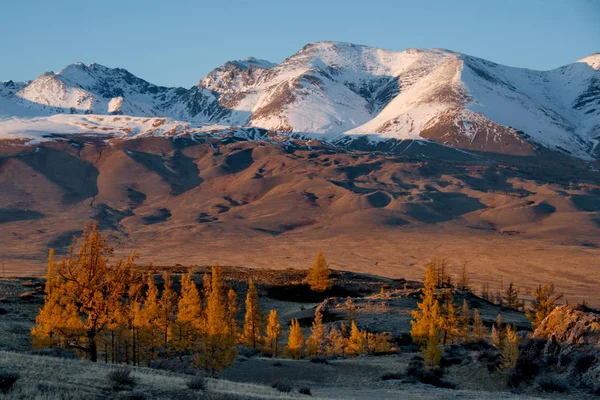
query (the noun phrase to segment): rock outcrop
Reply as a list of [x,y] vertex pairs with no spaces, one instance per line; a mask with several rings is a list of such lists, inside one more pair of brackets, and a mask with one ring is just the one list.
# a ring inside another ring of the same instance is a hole
[[555,308],[550,315],[545,318],[535,331],[533,335],[534,338],[553,339],[561,343],[578,344],[588,344],[600,346],[600,314],[579,310],[571,306],[566,305]]

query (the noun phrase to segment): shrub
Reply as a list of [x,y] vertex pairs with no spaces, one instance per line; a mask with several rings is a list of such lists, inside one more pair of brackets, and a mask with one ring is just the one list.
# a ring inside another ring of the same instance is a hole
[[251,358],[259,355],[260,354],[260,350],[251,348],[246,346],[240,346],[239,348],[239,352],[238,354],[247,358]]
[[495,362],[496,361],[500,358],[500,353],[494,348],[495,349],[491,349],[485,350],[479,353],[478,358],[479,361]]
[[494,349],[496,348],[493,346],[485,340],[484,339],[480,339],[480,340],[473,342],[469,342],[462,344],[462,346],[465,350],[472,351],[484,351]]
[[517,365],[509,374],[507,383],[509,387],[515,388],[519,387],[521,383],[532,380],[539,372],[539,366],[529,360],[520,357],[517,361]]
[[440,361],[440,366],[443,367],[448,367],[452,365],[458,365],[462,363],[462,358],[457,356],[453,357],[443,357]]
[[576,363],[575,364],[575,372],[578,374],[583,374],[587,372],[591,367],[596,360],[596,357],[592,355],[584,355],[577,359]]
[[301,388],[297,391],[301,394],[310,396],[312,395],[311,390],[311,389],[307,387],[302,387],[304,388]]
[[569,353],[563,352],[561,353],[560,354],[558,360],[560,365],[562,366],[566,366],[570,364],[573,360],[573,355]]
[[314,356],[316,357],[312,357],[310,360],[311,363],[324,364],[328,364],[328,361],[326,357],[320,356]]
[[383,381],[392,380],[398,380],[403,379],[404,375],[401,373],[397,373],[387,373],[381,376],[383,377],[379,378]]
[[113,388],[114,389],[119,389],[126,386],[135,386],[135,378],[131,374],[131,370],[128,368],[119,368],[109,372],[107,377]]
[[116,398],[116,399],[121,400],[145,400],[149,398],[149,397],[146,393],[137,391],[126,391],[128,392],[123,392],[119,394]]
[[19,373],[8,371],[0,371],[0,392],[4,393],[8,393],[13,387],[15,383],[20,377]]
[[189,389],[196,390],[202,390],[202,391],[206,390],[206,383],[203,377],[194,377],[187,381],[187,386]]
[[547,377],[537,382],[541,390],[548,393],[564,393],[568,391],[568,388],[566,384],[557,380],[552,378]]
[[478,354],[478,361],[487,363],[487,368],[489,372],[493,372],[499,369],[502,363],[502,359],[501,355],[496,348],[490,348],[483,351]]
[[276,382],[272,384],[272,388],[284,393],[288,393],[292,392],[292,388],[289,384],[280,382]]
[[411,335],[410,334],[405,332],[400,335],[401,336],[394,337],[394,343],[398,346],[409,346],[413,344],[413,340]]
[[425,370],[423,364],[418,360],[414,360],[409,363],[406,373],[407,376],[410,376],[415,378],[422,383],[431,385],[442,388],[454,389],[455,385],[449,382],[442,380],[441,378],[443,375],[443,370],[440,368],[432,370]]

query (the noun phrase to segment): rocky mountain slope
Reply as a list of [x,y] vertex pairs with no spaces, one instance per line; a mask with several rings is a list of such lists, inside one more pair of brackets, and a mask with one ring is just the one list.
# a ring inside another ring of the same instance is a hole
[[[56,73],[46,73],[31,82],[17,83],[10,81],[0,84],[0,138],[32,137],[37,133],[61,133],[61,125],[68,132],[73,132],[73,117],[68,123],[47,117],[56,114],[95,114],[167,119],[177,125],[198,128],[206,125],[255,127],[277,132],[291,132],[336,143],[368,139],[371,144],[386,140],[429,140],[462,149],[514,155],[534,155],[540,146],[586,159],[595,158],[597,140],[600,135],[600,53],[551,71],[537,71],[503,66],[478,58],[442,49],[393,51],[338,42],[318,42],[309,44],[279,64],[251,58],[245,60],[228,62],[212,71],[191,89],[169,88],[153,85],[122,69],[114,69],[95,64],[73,64]],[[102,132],[130,136],[132,126],[103,126]],[[165,132],[134,127],[133,131],[144,135]],[[79,123],[78,134],[91,131]]]

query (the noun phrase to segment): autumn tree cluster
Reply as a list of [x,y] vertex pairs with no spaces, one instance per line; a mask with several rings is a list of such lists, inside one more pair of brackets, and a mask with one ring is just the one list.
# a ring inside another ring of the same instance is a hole
[[162,288],[158,287],[154,274],[137,272],[133,267],[133,257],[110,264],[113,251],[99,231],[97,224],[86,226],[80,241],[74,241],[69,253],[62,261],[55,262],[50,252],[45,302],[37,317],[32,333],[35,344],[39,346],[58,346],[83,352],[93,361],[98,361],[99,354],[104,355],[104,361],[137,365],[158,357],[159,353],[192,353],[195,364],[214,374],[232,363],[236,354],[237,324],[235,320],[238,311],[236,293],[222,283],[219,267],[213,267],[211,275],[204,275],[203,290],[199,291],[190,272],[181,276],[181,292],[175,292],[170,274],[162,274]]
[[[467,300],[463,299],[462,308],[455,307],[454,290],[451,279],[445,277],[446,264],[437,259],[430,263],[426,268],[425,277],[421,300],[417,305],[417,310],[412,312],[411,335],[415,342],[422,345],[423,355],[426,367],[430,369],[437,368],[442,357],[443,351],[443,345],[460,342],[481,341],[490,341],[503,351],[504,367],[514,367],[518,356],[518,339],[514,326],[503,324],[500,314],[496,323],[492,327],[491,332],[484,326],[478,309],[470,310]],[[464,277],[464,269],[460,281],[463,287],[467,286],[468,282]]]
[[349,330],[345,323],[327,328],[323,321],[323,314],[317,309],[308,337],[305,339],[298,321],[293,319],[289,333],[288,343],[285,349],[286,354],[296,359],[303,357],[324,356],[347,356],[351,357],[363,354],[383,354],[392,352],[396,350],[390,333],[374,333],[359,329],[355,321],[350,321]]
[[[87,225],[80,240],[74,240],[69,252],[63,260],[55,261],[52,251],[49,256],[45,302],[38,315],[32,333],[34,342],[38,347],[53,346],[77,351],[91,360],[140,365],[161,357],[190,357],[195,365],[214,375],[233,363],[239,346],[245,346],[275,357],[285,355],[295,358],[322,355],[352,355],[390,351],[392,347],[390,334],[376,334],[360,330],[353,320],[348,331],[344,326],[328,329],[320,312],[316,313],[309,335],[306,339],[298,321],[294,320],[289,327],[287,344],[283,343],[284,331],[276,310],[270,310],[265,316],[260,308],[258,290],[252,279],[248,283],[243,321],[240,327],[237,319],[240,312],[237,293],[223,281],[221,267],[213,267],[211,273],[203,275],[202,288],[198,287],[191,272],[180,275],[180,290],[176,291],[172,276],[164,272],[158,280],[153,272],[141,272],[133,267],[135,255],[123,260],[112,261],[113,250],[99,231],[97,224]],[[328,264],[320,252],[309,275],[309,281],[314,290],[326,290],[330,285]]]

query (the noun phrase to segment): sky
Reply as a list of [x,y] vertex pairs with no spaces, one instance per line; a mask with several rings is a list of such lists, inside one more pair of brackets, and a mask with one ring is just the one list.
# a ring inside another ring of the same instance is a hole
[[111,67],[121,67],[146,80],[159,85],[191,87],[210,71],[227,61],[253,56],[278,63],[310,42],[328,40],[349,42],[396,50],[411,48],[444,48],[476,56],[506,65],[546,70],[570,63],[600,50],[600,0],[462,0],[452,1],[414,0],[410,1],[392,0],[304,0],[300,1],[282,0],[211,0],[118,0],[90,1],[0,0],[0,80],[23,81],[33,79],[47,71],[57,71],[74,62],[97,63]]

